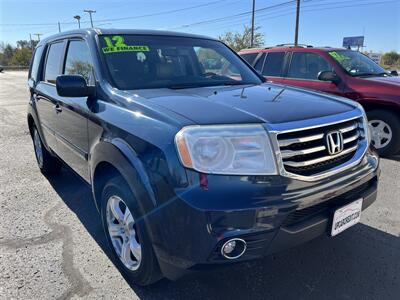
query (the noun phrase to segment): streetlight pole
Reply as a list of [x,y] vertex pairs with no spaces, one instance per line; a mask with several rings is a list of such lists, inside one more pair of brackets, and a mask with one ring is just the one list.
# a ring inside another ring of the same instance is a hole
[[254,45],[254,34],[255,18],[255,0],[253,0],[252,11],[252,18],[251,35],[251,47],[255,46]]
[[298,37],[299,25],[300,9],[300,0],[297,0],[296,15],[296,22],[295,33],[295,37],[294,46],[298,46]]
[[96,13],[96,11],[94,10],[84,10],[84,12],[89,13],[91,25],[92,29],[93,27],[92,13]]
[[76,15],[72,18],[75,18],[78,22],[78,28],[80,29],[81,28],[80,23],[80,19],[82,18],[78,15]]

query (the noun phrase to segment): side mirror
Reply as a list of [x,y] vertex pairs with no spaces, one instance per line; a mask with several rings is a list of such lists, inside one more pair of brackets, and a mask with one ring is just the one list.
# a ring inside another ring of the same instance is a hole
[[94,87],[87,85],[86,81],[82,75],[59,75],[56,79],[56,87],[58,95],[64,97],[88,97],[94,95]]
[[336,84],[340,83],[341,79],[335,73],[331,71],[320,71],[317,78],[322,81],[327,81],[332,82]]
[[390,74],[393,76],[399,76],[397,71],[396,70],[392,70],[391,72],[390,70]]

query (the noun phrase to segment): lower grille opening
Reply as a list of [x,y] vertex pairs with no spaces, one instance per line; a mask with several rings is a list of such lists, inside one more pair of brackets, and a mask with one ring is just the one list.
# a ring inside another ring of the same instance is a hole
[[295,212],[290,213],[282,224],[283,227],[288,227],[305,221],[309,219],[318,215],[329,216],[333,211],[335,209],[345,205],[353,201],[357,200],[356,198],[361,196],[362,192],[377,185],[377,179],[376,177],[348,192],[330,200],[325,201],[309,207],[294,211]]

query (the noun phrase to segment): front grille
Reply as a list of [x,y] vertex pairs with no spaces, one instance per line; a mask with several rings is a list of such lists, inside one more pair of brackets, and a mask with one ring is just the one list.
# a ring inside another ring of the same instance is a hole
[[[357,150],[360,142],[365,136],[362,124],[362,118],[358,118],[352,120],[315,128],[282,133],[277,135],[278,142],[282,158],[283,165],[286,171],[297,175],[308,176],[327,171],[346,162],[352,158]],[[343,149],[340,153],[331,155],[328,151],[326,141],[326,134],[335,131],[341,131],[343,138]]]

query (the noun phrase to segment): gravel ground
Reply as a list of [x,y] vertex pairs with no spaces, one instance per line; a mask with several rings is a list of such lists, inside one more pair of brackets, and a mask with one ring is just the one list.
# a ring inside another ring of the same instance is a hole
[[0,299],[90,298],[151,299],[156,298],[173,299],[276,299],[400,299],[400,156],[381,160],[382,173],[378,199],[363,215],[361,223],[334,238],[322,237],[301,246],[261,260],[215,271],[198,273],[174,282],[163,280],[151,287],[141,288],[126,281],[109,258],[97,212],[93,204],[90,189],[78,178],[65,168],[61,174],[51,178],[44,177],[37,168],[26,122],[26,111],[28,96],[25,72],[12,72],[0,73],[0,279]]

